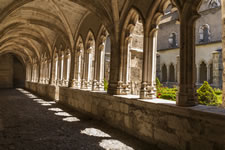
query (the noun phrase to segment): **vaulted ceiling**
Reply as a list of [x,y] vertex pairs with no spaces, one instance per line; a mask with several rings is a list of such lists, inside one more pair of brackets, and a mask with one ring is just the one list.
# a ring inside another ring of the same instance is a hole
[[59,41],[65,44],[68,48],[73,49],[74,47],[75,39],[76,32],[77,32],[81,22],[89,13],[93,13],[97,16],[102,18],[102,19],[105,24],[109,24],[112,20],[110,13],[111,11],[111,1],[107,0],[41,0],[0,0],[0,53],[12,52],[19,55],[25,59],[32,60],[33,57],[39,59],[43,56],[40,55],[46,54],[47,56],[51,56],[54,48],[55,44]]

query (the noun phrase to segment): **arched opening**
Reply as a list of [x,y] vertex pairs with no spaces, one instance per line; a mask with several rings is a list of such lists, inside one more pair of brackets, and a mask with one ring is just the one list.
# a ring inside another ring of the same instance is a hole
[[70,69],[71,57],[70,50],[68,49],[64,51],[64,62],[63,77],[63,86],[68,86],[69,82]]
[[144,33],[143,21],[140,15],[137,10],[132,9],[129,13],[125,23],[124,26],[122,36],[122,42],[121,47],[122,45],[121,70],[121,78],[120,76],[122,83],[122,94],[128,94],[139,95],[140,93],[141,84],[142,80],[142,75],[143,55],[143,49]]
[[173,64],[171,64],[169,68],[169,82],[175,82],[175,69]]
[[[162,8],[162,12],[159,12],[160,16],[158,18],[156,24],[158,25],[157,32],[158,30],[157,39],[157,54],[161,56],[157,58],[157,62],[156,66],[161,66],[161,69],[160,67],[156,67],[157,71],[161,75],[159,79],[160,81],[165,83],[164,84],[164,86],[173,87],[174,85],[178,85],[180,73],[180,45],[179,45],[181,33],[180,32],[180,26],[179,13],[176,7],[169,2],[171,1],[163,1],[165,2],[161,4]],[[163,63],[169,64],[171,64],[167,66]]]
[[107,91],[108,89],[109,78],[110,66],[111,48],[111,41],[110,36],[106,28],[102,25],[100,29],[97,38],[96,45],[96,55],[95,60],[96,58],[95,65],[95,70],[94,79],[92,87],[93,92],[94,91]]
[[0,55],[0,88],[12,88],[25,87],[26,73],[26,69],[23,63],[19,57],[13,54],[10,53],[6,54]]
[[87,35],[85,43],[84,60],[84,69],[82,85],[81,85],[83,89],[90,89],[92,88],[92,84],[94,79],[95,67],[95,39],[94,35],[90,30]]
[[205,62],[202,62],[200,65],[200,83],[204,83],[204,81],[207,81],[207,64],[206,66]]
[[167,82],[167,66],[164,64],[162,67],[162,82]]
[[81,36],[79,36],[76,43],[75,58],[75,69],[74,73],[75,73],[74,77],[75,77],[74,81],[74,85],[72,85],[76,88],[80,88],[81,87],[81,83],[84,76],[83,74],[84,72],[84,45],[83,40]]

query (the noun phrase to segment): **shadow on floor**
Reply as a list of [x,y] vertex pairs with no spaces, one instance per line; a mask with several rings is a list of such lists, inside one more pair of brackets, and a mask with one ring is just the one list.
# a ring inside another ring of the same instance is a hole
[[120,131],[113,128],[100,121],[94,120],[88,117],[62,105],[58,104],[53,101],[48,101],[22,89],[1,89],[0,92],[0,150],[9,150],[13,149],[18,150],[86,150],[134,150],[156,150],[156,147],[145,143]]

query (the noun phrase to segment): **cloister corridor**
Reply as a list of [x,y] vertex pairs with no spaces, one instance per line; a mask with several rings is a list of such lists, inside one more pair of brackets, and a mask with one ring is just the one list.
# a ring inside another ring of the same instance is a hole
[[107,125],[101,121],[94,120],[73,110],[49,100],[43,99],[23,89],[8,89],[2,90],[1,88],[0,93],[0,150],[53,150],[57,149],[62,150],[99,150],[110,149],[114,150],[118,149],[123,150],[143,149],[150,150],[157,150],[155,147],[140,141]]
[[[225,65],[225,0],[0,0],[0,150],[114,150],[225,150],[225,69],[223,69]],[[165,28],[166,23],[170,29]]]

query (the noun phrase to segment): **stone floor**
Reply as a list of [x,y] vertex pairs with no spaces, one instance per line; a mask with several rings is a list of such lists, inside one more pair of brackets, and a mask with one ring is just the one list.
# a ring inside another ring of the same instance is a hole
[[52,101],[47,101],[36,96],[27,91],[20,89],[2,89],[0,92],[0,150],[105,150],[130,150],[137,149],[155,150],[155,147],[142,142],[128,135],[105,124],[103,122],[94,120],[75,111],[60,105]]

